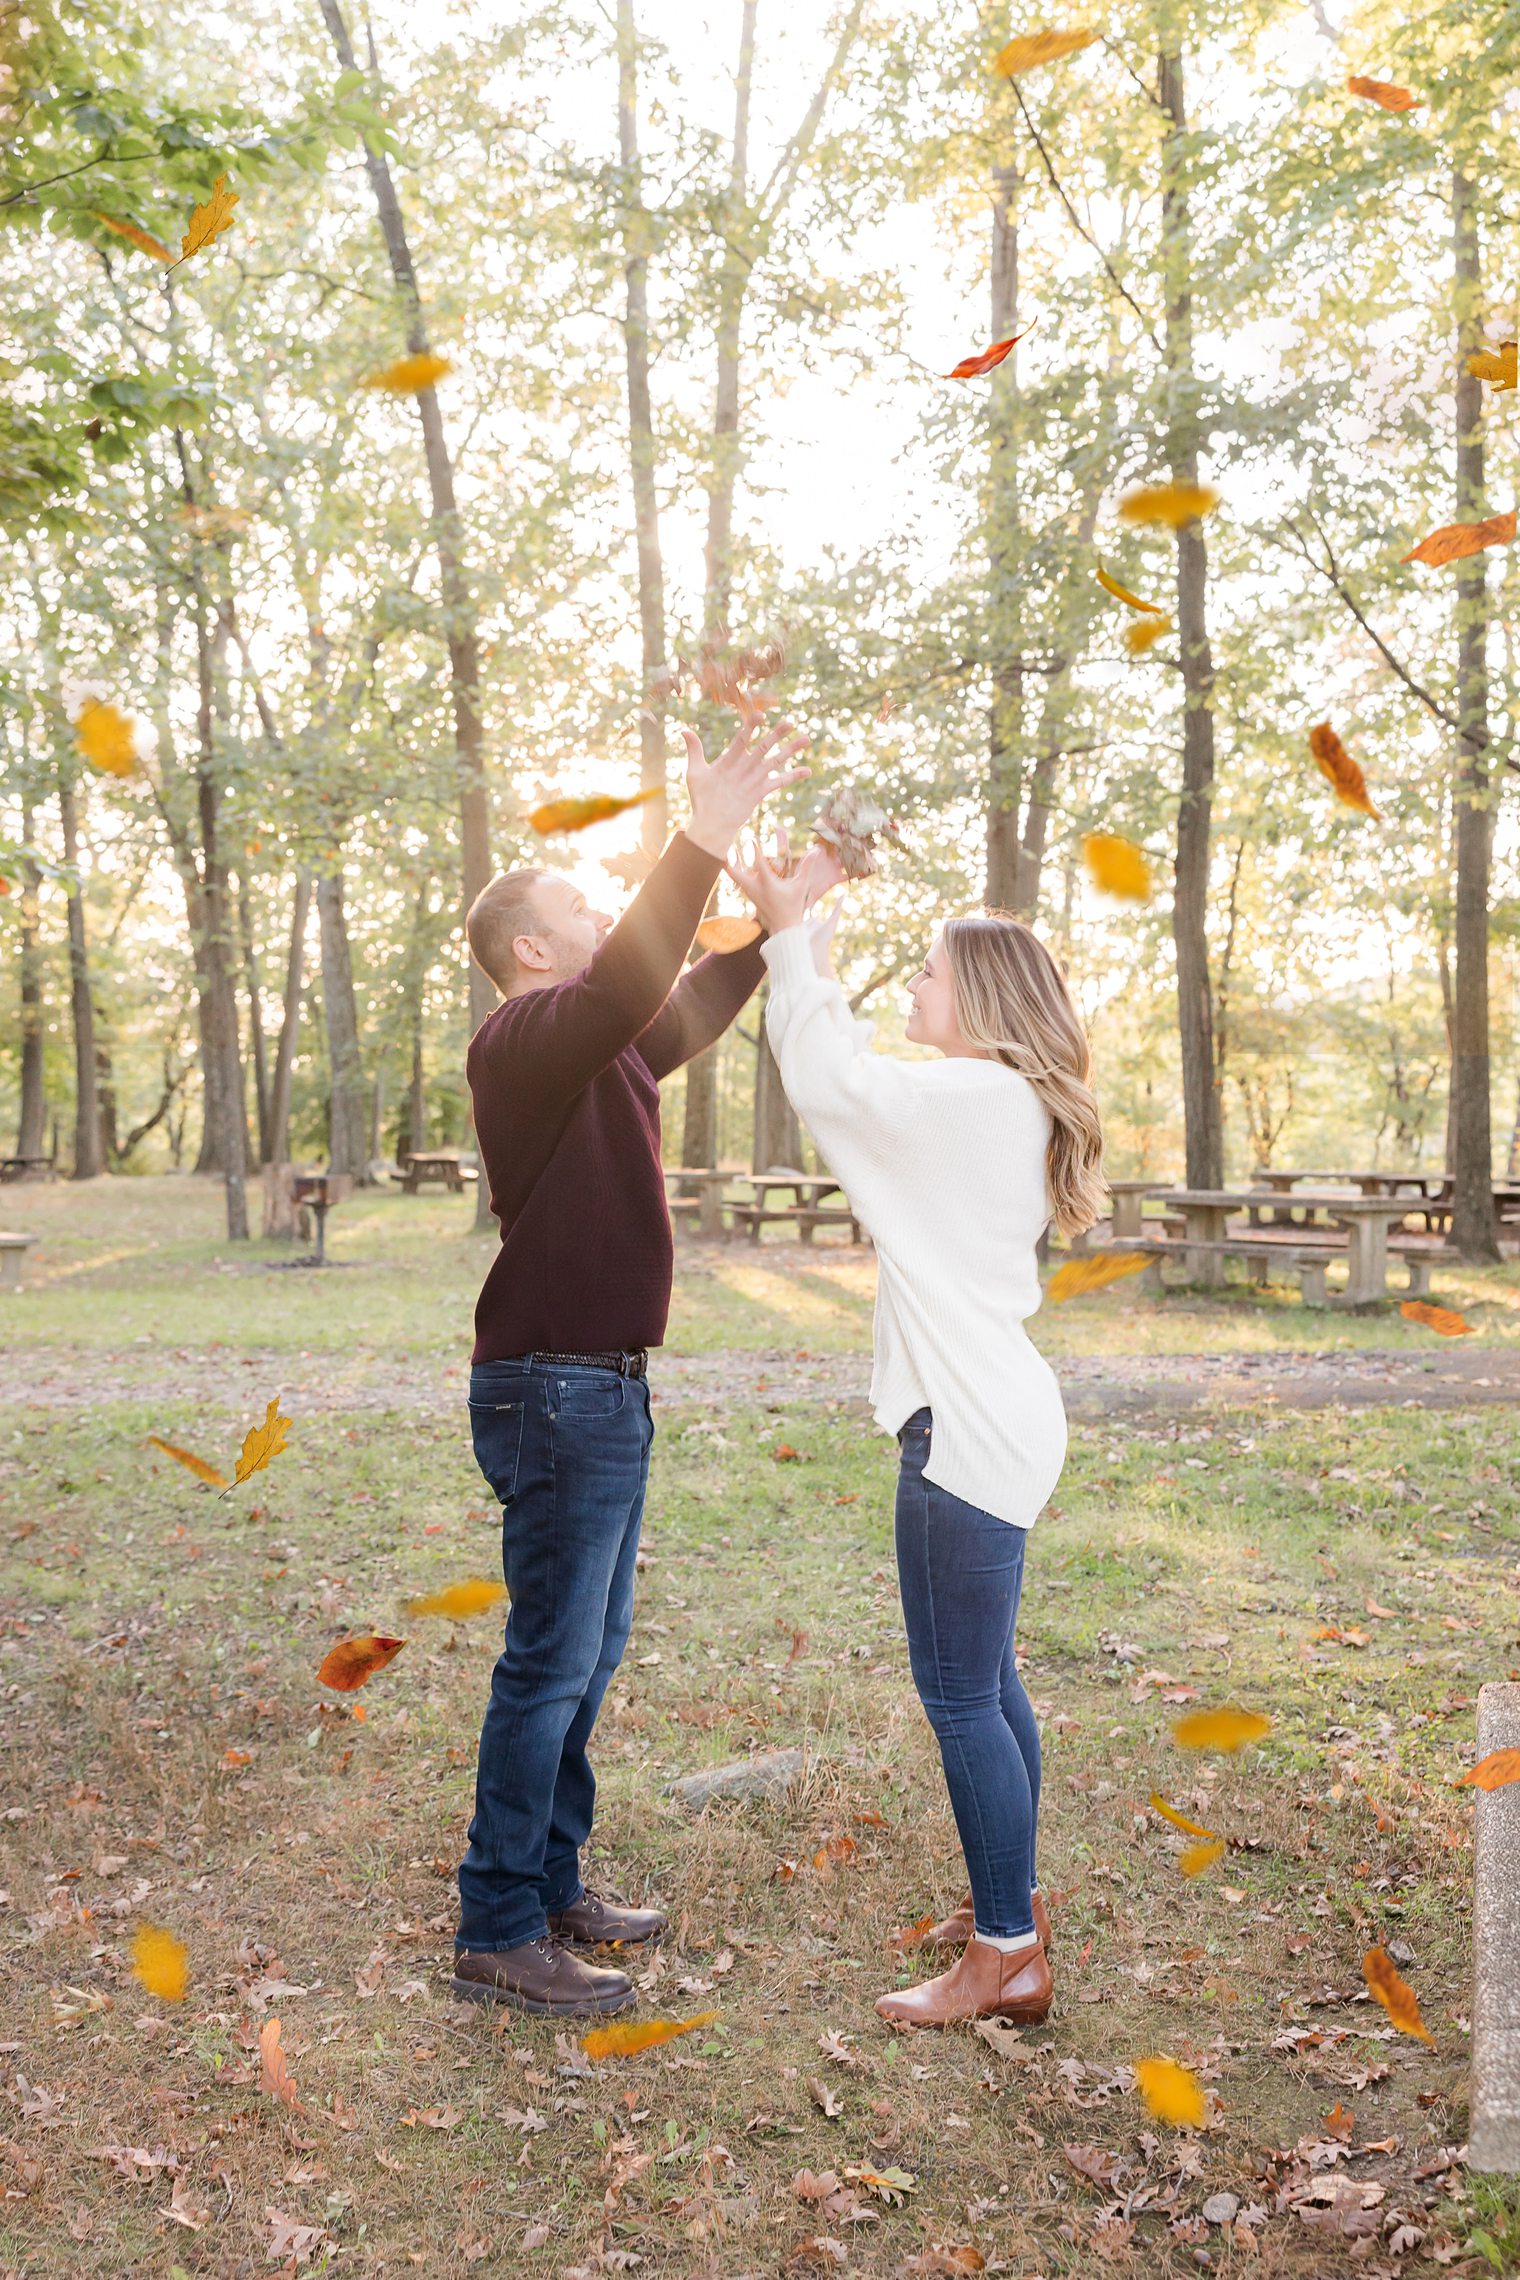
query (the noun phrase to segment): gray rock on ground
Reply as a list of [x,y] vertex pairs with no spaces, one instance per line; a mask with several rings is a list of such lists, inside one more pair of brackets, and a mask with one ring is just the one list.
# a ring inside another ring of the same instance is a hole
[[743,1802],[784,1792],[801,1776],[804,1766],[804,1751],[795,1747],[769,1751],[683,1776],[670,1785],[670,1793],[687,1812],[698,1814],[709,1804],[728,1801]]
[[[1474,2006],[1468,2167],[1475,2171],[1520,2173],[1520,1782],[1475,1796]],[[1520,1748],[1520,1683],[1489,1683],[1480,1689],[1477,1713],[1477,1754],[1480,1759],[1499,1749]]]

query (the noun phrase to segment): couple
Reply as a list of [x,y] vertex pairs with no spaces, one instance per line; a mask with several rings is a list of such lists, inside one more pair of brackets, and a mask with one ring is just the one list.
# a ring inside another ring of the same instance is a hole
[[[874,1054],[829,967],[839,903],[822,919],[810,907],[842,877],[831,851],[812,849],[793,869],[731,851],[767,795],[802,778],[802,739],[785,723],[746,727],[713,765],[688,731],[690,822],[674,835],[616,926],[561,876],[520,868],[493,881],[467,914],[470,950],[505,998],[472,1039],[467,1065],[480,1151],[502,1240],[479,1299],[469,1398],[475,1457],[503,1507],[503,1566],[511,1607],[482,1732],[452,1987],[459,1996],[554,2016],[614,2013],[636,2002],[632,1979],[606,1959],[660,1938],[666,1917],[583,1887],[579,1866],[595,1803],[588,1739],[631,1630],[636,1555],[653,1430],[645,1361],[665,1333],[674,1258],[660,1150],[659,1080],[719,1038],[769,969],[768,1032],[786,1090],[875,1241],[879,1272],[872,1395],[876,1420],[899,1441],[896,1542],[912,1675],[937,1739],[970,1880],[965,1900],[923,1943],[958,1954],[947,1970],[876,2005],[891,2022],[940,2026],[982,2015],[1037,2022],[1050,2007],[1049,1926],[1034,1867],[1041,1749],[1013,1649],[1027,1531],[1058,1481],[1067,1439],[1059,1388],[1022,1327],[1040,1303],[1035,1246],[1051,1219],[1070,1234],[1091,1225],[1102,1201],[1101,1134],[1084,1032],[1057,964],[1024,924],[1001,915],[947,921],[913,980],[907,1037],[943,1057],[914,1063]],[[712,888],[725,869],[751,900],[764,931],[758,943],[683,967]]]

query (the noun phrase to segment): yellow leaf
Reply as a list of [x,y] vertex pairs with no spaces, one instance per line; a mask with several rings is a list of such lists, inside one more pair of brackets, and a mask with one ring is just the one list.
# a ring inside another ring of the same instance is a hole
[[138,759],[134,722],[111,704],[90,698],[85,700],[75,721],[76,745],[82,757],[100,772],[126,777],[137,773]]
[[432,387],[455,368],[449,358],[432,352],[418,352],[401,358],[364,380],[363,386],[396,394],[417,394]]
[[1511,340],[1502,343],[1497,352],[1479,352],[1467,357],[1466,366],[1469,373],[1492,384],[1496,393],[1516,390],[1517,384],[1517,341]]
[[627,796],[595,795],[579,798],[569,797],[543,804],[529,814],[531,828],[541,835],[578,831],[659,796],[663,787],[655,786]]
[[1165,614],[1157,617],[1140,620],[1128,626],[1125,631],[1125,645],[1132,656],[1144,655],[1156,641],[1172,630],[1172,619]]
[[1226,1850],[1226,1843],[1224,1839],[1214,1838],[1204,1842],[1199,1842],[1187,1847],[1179,1857],[1178,1866],[1183,1875],[1190,1878],[1197,1876],[1214,1864]]
[[239,194],[226,188],[227,177],[223,173],[215,179],[210,199],[194,207],[189,226],[182,239],[181,260],[187,259],[211,244],[217,236],[232,226],[232,209],[239,201]]
[[655,2019],[594,2029],[581,2038],[581,2048],[592,2061],[613,2057],[633,2055],[668,2042],[714,2023],[720,2015],[716,2010],[683,2019]]
[[168,248],[153,235],[135,224],[118,220],[98,210],[94,217],[112,232],[126,239],[162,263],[172,265],[174,257]]
[[1206,515],[1219,503],[1219,492],[1207,486],[1170,484],[1161,486],[1142,488],[1126,495],[1118,508],[1122,520],[1137,524],[1157,523],[1175,528]]
[[266,1467],[273,1457],[284,1450],[290,1419],[280,1414],[278,1398],[268,1402],[264,1424],[249,1428],[235,1470],[234,1485],[241,1484],[255,1472]]
[[1007,43],[994,60],[992,67],[997,74],[1010,79],[1042,64],[1082,50],[1101,37],[1095,28],[1082,27],[1065,30],[1047,30],[1015,38]]
[[1455,1786],[1469,1786],[1488,1792],[1520,1781],[1520,1748],[1512,1747],[1491,1752],[1460,1777]]
[[1374,1946],[1363,1958],[1363,1975],[1369,1990],[1384,2009],[1393,2025],[1401,2031],[1429,2044],[1434,2039],[1424,2025],[1414,1991],[1401,1976],[1391,1958],[1381,1946]]
[[1400,1307],[1401,1315],[1445,1336],[1460,1336],[1474,1333],[1474,1328],[1461,1313],[1421,1300],[1405,1300]]
[[1208,2116],[1206,2101],[1197,2076],[1189,2069],[1166,2057],[1154,2056],[1138,2060],[1135,2069],[1137,2083],[1147,2108],[1152,2116],[1175,2127],[1201,2127]]
[[1191,1821],[1169,1805],[1157,1792],[1151,1792],[1149,1799],[1150,1808],[1183,1833],[1202,1839],[1210,1840],[1215,1836],[1213,1832]]
[[434,1615],[461,1619],[487,1611],[506,1597],[505,1585],[487,1578],[472,1577],[407,1602],[405,1612],[413,1617]]
[[1162,615],[1160,607],[1143,600],[1121,584],[1109,574],[1099,559],[1096,574],[1100,585],[1109,593],[1135,611],[1149,614]]
[[697,929],[697,940],[704,950],[727,955],[747,946],[758,938],[761,928],[756,919],[734,916],[715,916],[703,921]]
[[145,1437],[153,1445],[189,1470],[206,1485],[224,1489],[230,1485],[223,1474],[211,1464],[190,1452],[154,1434],[150,1434]]
[[1187,1712],[1173,1723],[1172,1736],[1181,1747],[1217,1753],[1232,1754],[1249,1744],[1258,1741],[1271,1731],[1272,1720],[1263,1714],[1249,1712],[1234,1706],[1224,1706],[1217,1709]]
[[163,2001],[178,2002],[184,1999],[188,1986],[188,1952],[185,1944],[166,1929],[144,1922],[137,1928],[132,1941],[132,1974],[150,1994]]
[[1117,835],[1096,833],[1085,835],[1082,842],[1083,857],[1090,876],[1099,889],[1119,897],[1143,902],[1149,899],[1152,891],[1150,867],[1142,851],[1130,841]]
[[1048,1301],[1059,1302],[1103,1288],[1116,1281],[1142,1271],[1149,1262],[1144,1255],[1137,1254],[1098,1253],[1068,1260],[1052,1275],[1046,1287],[1045,1295]]
[[1332,725],[1326,721],[1309,730],[1310,751],[1320,769],[1332,786],[1339,801],[1379,820],[1380,814],[1372,803],[1361,767],[1348,752]]

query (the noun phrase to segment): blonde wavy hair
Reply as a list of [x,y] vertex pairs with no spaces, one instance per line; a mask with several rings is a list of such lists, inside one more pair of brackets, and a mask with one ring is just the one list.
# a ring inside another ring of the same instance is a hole
[[1082,1233],[1102,1215],[1107,1193],[1102,1173],[1103,1135],[1098,1103],[1091,1087],[1091,1051],[1061,966],[1028,925],[1007,912],[991,912],[948,920],[941,929],[960,1030],[967,1043],[988,1053],[1027,1079],[1052,1116],[1052,1130],[1047,1153],[1047,1179],[1054,1223],[1067,1238]]

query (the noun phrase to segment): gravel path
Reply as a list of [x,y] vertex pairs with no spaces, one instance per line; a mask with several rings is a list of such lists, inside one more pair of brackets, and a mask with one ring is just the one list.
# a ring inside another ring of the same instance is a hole
[[[1068,1407],[1074,1417],[1272,1404],[1293,1408],[1388,1405],[1464,1407],[1520,1400],[1520,1351],[1462,1346],[1420,1354],[1299,1350],[1252,1354],[1065,1358],[1056,1364]],[[468,1369],[436,1360],[256,1352],[223,1356],[188,1350],[128,1351],[114,1356],[48,1354],[23,1359],[0,1401],[34,1411],[65,1412],[112,1403],[204,1408],[241,1413],[262,1404],[274,1390],[306,1412],[382,1410],[438,1417],[457,1414],[464,1398]],[[658,1400],[714,1406],[836,1400],[864,1403],[869,1383],[869,1357],[858,1353],[802,1357],[790,1349],[657,1355],[651,1370],[652,1390]]]

